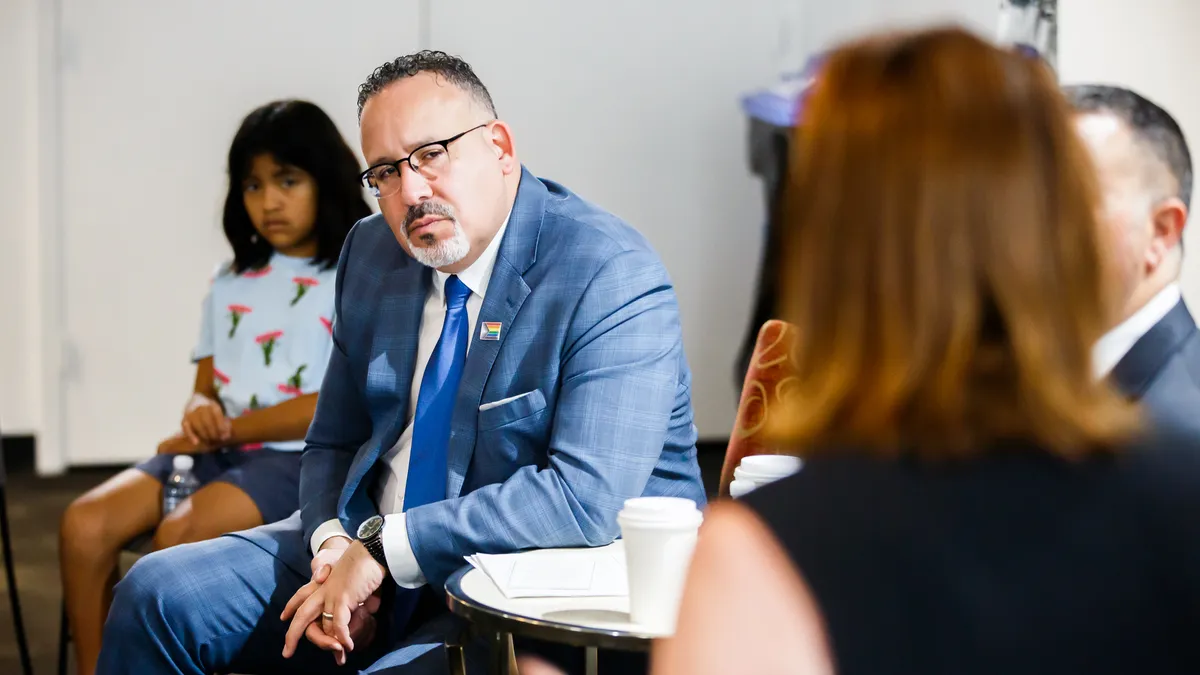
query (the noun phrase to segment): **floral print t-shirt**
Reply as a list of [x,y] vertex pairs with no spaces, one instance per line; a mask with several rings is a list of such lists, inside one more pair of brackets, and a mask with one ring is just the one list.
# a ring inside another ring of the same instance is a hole
[[[214,385],[227,416],[232,419],[252,410],[273,406],[300,395],[318,392],[326,369],[332,346],[332,322],[336,268],[323,269],[308,258],[294,258],[275,253],[264,268],[234,274],[229,263],[218,266],[203,305],[200,332],[193,359],[213,358]],[[304,440],[265,443],[266,448],[285,451],[301,451],[304,446]],[[242,448],[253,449],[264,446],[256,445]]]

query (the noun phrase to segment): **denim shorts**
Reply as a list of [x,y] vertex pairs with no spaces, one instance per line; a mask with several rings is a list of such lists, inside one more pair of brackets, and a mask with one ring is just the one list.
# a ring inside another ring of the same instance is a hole
[[[255,504],[266,525],[286,518],[300,508],[298,496],[301,452],[295,451],[222,449],[213,452],[193,454],[194,462],[192,470],[201,487],[217,481],[232,484],[247,494]],[[163,483],[171,473],[174,455],[157,455],[135,467]]]

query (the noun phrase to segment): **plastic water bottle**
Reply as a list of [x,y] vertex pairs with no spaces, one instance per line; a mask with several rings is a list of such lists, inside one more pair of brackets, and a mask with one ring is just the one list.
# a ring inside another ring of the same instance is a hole
[[173,470],[164,484],[163,491],[162,513],[164,517],[172,511],[181,503],[195,492],[199,486],[198,481],[192,471],[194,463],[193,457],[186,455],[178,455],[173,458]]

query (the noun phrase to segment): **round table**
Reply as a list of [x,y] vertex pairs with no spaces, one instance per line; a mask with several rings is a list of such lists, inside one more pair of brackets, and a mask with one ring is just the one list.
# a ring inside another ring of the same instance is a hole
[[660,636],[629,621],[629,597],[571,597],[507,598],[486,574],[468,565],[451,576],[445,585],[450,611],[470,622],[484,633],[492,636],[492,672],[496,675],[507,674],[512,652],[511,636],[515,635],[585,648],[588,675],[596,674],[598,655],[597,650],[601,648],[625,651],[648,651],[653,639]]

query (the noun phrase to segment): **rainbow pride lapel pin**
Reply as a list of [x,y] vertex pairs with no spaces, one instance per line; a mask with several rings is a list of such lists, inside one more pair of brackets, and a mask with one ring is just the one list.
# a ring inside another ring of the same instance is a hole
[[500,339],[502,324],[501,322],[482,322],[480,333],[480,340],[491,341],[496,341]]

